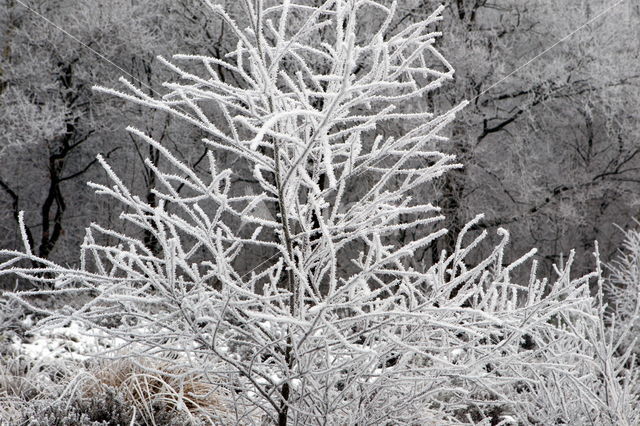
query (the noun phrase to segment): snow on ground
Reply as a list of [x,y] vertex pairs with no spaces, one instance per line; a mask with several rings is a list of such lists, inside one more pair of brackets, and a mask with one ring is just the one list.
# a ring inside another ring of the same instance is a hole
[[[89,331],[76,321],[72,321],[67,325],[35,331],[29,331],[24,338],[13,336],[10,346],[15,353],[26,355],[35,360],[41,361],[66,360],[82,361],[88,358],[89,354],[103,351],[113,346],[113,338],[104,333],[93,330]],[[27,316],[23,322],[26,329],[30,330],[33,324],[32,316]]]

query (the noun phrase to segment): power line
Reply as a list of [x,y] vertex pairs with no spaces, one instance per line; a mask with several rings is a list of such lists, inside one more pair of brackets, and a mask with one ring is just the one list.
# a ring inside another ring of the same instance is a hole
[[60,31],[99,57],[131,78],[152,91],[153,93],[158,94],[152,87],[140,80],[124,69],[112,61],[102,53],[94,49],[87,44],[82,41],[77,37],[67,31],[43,15],[20,0],[16,0],[18,3],[46,22]]
[[614,8],[626,0],[620,0],[606,8],[589,20],[550,46],[540,53],[536,55],[525,63],[483,91],[469,102],[473,102],[486,93],[504,81],[520,71],[542,56],[549,52],[551,50],[571,37],[585,27],[589,25]]

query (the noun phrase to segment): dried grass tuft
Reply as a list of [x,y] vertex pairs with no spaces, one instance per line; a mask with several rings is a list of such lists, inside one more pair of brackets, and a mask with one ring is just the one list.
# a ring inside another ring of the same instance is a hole
[[142,362],[126,359],[116,361],[102,362],[92,371],[90,376],[93,380],[87,382],[82,389],[83,396],[90,398],[97,393],[104,392],[104,388],[111,388],[122,394],[135,408],[146,424],[155,425],[159,418],[166,418],[176,415],[184,417],[193,423],[207,423],[216,424],[225,423],[231,420],[233,411],[228,402],[230,398],[227,390],[222,386],[210,383],[204,376],[167,363]]

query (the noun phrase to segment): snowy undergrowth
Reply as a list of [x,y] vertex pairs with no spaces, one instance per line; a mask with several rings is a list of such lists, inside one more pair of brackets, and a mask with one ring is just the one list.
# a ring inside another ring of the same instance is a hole
[[[13,326],[23,332],[18,333],[8,330],[3,333],[2,358],[0,362],[0,423],[4,425],[43,426],[58,424],[83,426],[111,424],[181,425],[198,424],[219,424],[228,422],[230,408],[226,406],[221,395],[224,391],[209,384],[205,378],[187,374],[177,378],[172,366],[139,357],[130,360],[129,352],[121,349],[114,353],[113,349],[118,347],[117,339],[98,329],[90,329],[81,322],[73,321],[53,327],[37,328],[32,315],[26,315]],[[136,352],[136,347],[129,347],[129,351]]]
[[37,362],[49,362],[55,360],[80,362],[91,358],[94,354],[107,351],[114,346],[113,342],[114,338],[106,333],[87,329],[81,322],[73,321],[64,326],[33,330],[34,323],[33,316],[27,315],[22,324],[26,330],[30,330],[24,337],[12,336],[9,348],[14,352],[20,355],[24,355]]

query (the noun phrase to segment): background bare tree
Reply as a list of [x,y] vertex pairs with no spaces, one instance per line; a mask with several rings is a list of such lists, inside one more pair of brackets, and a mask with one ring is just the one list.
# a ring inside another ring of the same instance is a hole
[[[621,235],[612,228],[611,223],[627,224],[637,212],[637,184],[640,178],[637,112],[640,100],[638,58],[640,47],[636,34],[640,19],[637,8],[623,2],[614,3],[595,0],[563,4],[469,0],[451,1],[442,28],[449,36],[442,38],[440,46],[458,70],[456,91],[443,93],[430,100],[436,105],[450,105],[464,98],[473,100],[451,131],[453,144],[450,149],[466,166],[451,174],[437,187],[450,229],[457,230],[479,210],[486,212],[488,220],[481,227],[507,226],[513,233],[517,247],[541,246],[540,259],[548,271],[574,248],[583,254],[593,251],[593,241],[599,239],[604,257],[609,258],[618,247]],[[421,1],[406,6],[405,17],[411,21],[433,2]],[[438,248],[451,248],[454,239],[441,241],[442,246],[433,248],[431,255],[437,257]]]

